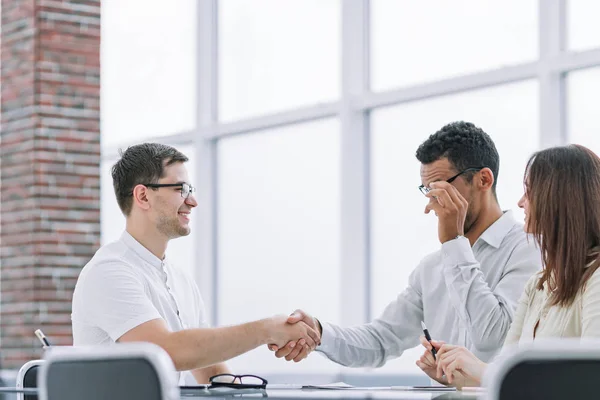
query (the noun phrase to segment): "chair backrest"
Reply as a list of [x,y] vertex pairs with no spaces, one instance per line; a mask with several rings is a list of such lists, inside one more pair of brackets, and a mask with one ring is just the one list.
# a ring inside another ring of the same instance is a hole
[[106,346],[61,348],[53,347],[46,351],[45,362],[42,366],[39,379],[39,394],[41,400],[98,400],[102,399],[121,400],[174,400],[179,398],[179,392],[175,369],[171,359],[163,349],[155,345],[147,343],[129,343]]
[[[26,363],[22,366],[18,372],[17,376],[16,387],[19,388],[37,388],[38,386],[37,381],[41,365],[46,361],[43,360],[33,360]],[[20,400],[33,400],[37,399],[37,395],[31,394],[27,394],[19,393],[17,397]]]
[[492,363],[486,372],[483,379],[483,386],[487,388],[488,399],[497,400],[515,400],[526,399],[531,400],[542,399],[546,400],[559,399],[599,398],[599,394],[596,379],[600,378],[600,341],[594,340],[554,339],[534,343],[528,346],[512,349]]

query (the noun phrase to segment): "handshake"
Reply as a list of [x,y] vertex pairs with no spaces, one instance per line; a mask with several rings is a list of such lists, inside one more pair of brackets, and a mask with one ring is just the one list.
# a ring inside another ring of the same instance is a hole
[[295,310],[289,317],[279,316],[273,318],[274,326],[272,332],[270,343],[267,347],[272,351],[274,351],[277,358],[284,358],[288,361],[300,362],[321,343],[322,328],[317,319],[300,310]]

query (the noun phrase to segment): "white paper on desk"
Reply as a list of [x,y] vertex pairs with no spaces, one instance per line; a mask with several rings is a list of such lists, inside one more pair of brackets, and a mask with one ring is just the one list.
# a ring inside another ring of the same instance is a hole
[[302,388],[303,389],[351,389],[355,387],[353,386],[343,382],[336,382],[334,383],[319,385],[303,385]]
[[267,383],[267,389],[273,389],[277,390],[288,389],[301,389],[302,387],[302,385],[298,384],[273,384],[269,383],[268,385]]
[[440,386],[393,386],[392,385],[391,390],[410,391],[436,391],[447,392],[456,391],[456,387]]
[[335,383],[320,385],[303,385],[301,389],[310,389],[333,390],[370,390],[368,391],[377,390],[389,390],[391,387],[359,387],[350,385],[344,382],[335,382]]

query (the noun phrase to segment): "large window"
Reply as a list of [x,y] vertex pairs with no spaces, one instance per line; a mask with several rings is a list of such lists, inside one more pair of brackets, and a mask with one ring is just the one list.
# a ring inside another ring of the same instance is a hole
[[597,22],[597,16],[600,11],[600,3],[594,0],[566,0],[567,7],[568,29],[568,49],[578,51],[585,50],[600,46],[600,26]]
[[600,154],[600,120],[598,117],[598,93],[600,93],[600,68],[592,68],[594,69],[582,70],[573,72],[568,75],[568,120],[569,142],[581,144],[587,146],[598,154]]
[[220,119],[225,121],[291,109],[297,107],[335,100],[339,94],[339,76],[340,0],[254,0],[249,2],[230,0],[219,1],[219,74],[220,94],[219,111]]
[[533,61],[538,55],[537,12],[537,0],[514,0],[498,2],[471,0],[413,2],[392,0],[371,0],[372,89],[378,91],[482,71],[527,61]]
[[169,3],[168,8],[163,2],[143,0],[102,1],[101,79],[102,143],[109,144],[140,141],[145,138],[169,135],[191,130],[195,128],[196,91],[196,41],[195,32],[196,0],[179,0]]
[[[220,141],[218,149],[218,208],[220,216],[218,228],[218,286],[219,324],[232,324],[282,313],[286,314],[299,307],[317,314],[325,321],[339,322],[340,310],[339,294],[340,280],[339,249],[339,124],[334,119],[259,132]],[[334,368],[321,357],[313,357],[299,365],[284,365],[265,348],[241,357],[233,364],[236,370],[250,371],[257,364],[262,368],[312,371],[316,368]]]

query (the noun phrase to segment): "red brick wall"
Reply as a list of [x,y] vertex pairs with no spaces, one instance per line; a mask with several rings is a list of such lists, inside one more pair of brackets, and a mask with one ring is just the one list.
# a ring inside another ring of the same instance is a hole
[[99,126],[100,92],[100,0],[2,0],[1,35],[0,205],[0,367],[17,369],[23,362],[41,356],[41,350],[33,331],[40,326],[53,343],[67,345],[72,343],[70,319],[72,293],[79,271],[99,246],[100,234],[100,131]]

